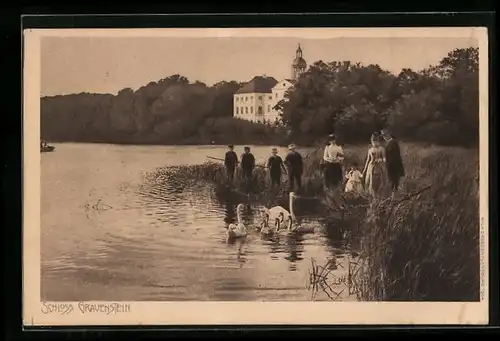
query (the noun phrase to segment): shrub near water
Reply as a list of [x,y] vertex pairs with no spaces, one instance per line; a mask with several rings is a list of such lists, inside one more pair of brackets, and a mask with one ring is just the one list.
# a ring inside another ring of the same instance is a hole
[[[352,229],[352,237],[360,240],[361,250],[365,264],[356,276],[361,300],[415,300],[470,301],[479,299],[479,237],[478,164],[477,151],[458,148],[423,147],[401,144],[406,174],[399,194],[393,201],[387,198],[387,190],[380,199],[373,201],[361,216],[361,220],[348,224]],[[182,166],[167,172],[172,176],[187,182],[203,180],[216,184],[216,189],[224,188],[226,183],[223,164],[209,162],[198,166]],[[302,194],[306,196],[324,196],[322,174],[320,164],[323,148],[305,154]],[[346,167],[356,160],[361,170],[364,165],[368,146],[346,148]],[[255,171],[255,177],[252,189],[253,193],[268,193],[270,182],[264,170],[259,167]],[[235,178],[235,186],[243,190],[245,185],[237,171]],[[411,195],[428,186],[432,186],[418,195]],[[347,215],[346,219],[356,219]]]
[[473,301],[479,299],[479,210],[477,178],[478,172],[477,156],[474,152],[458,149],[433,149],[421,150],[414,148],[406,148],[405,163],[407,175],[402,192],[410,193],[430,185],[429,189],[414,197],[405,196],[393,200],[381,199],[374,201],[368,210],[366,220],[361,229],[362,251],[365,253],[367,264],[360,276],[365,288],[362,294],[364,300],[462,301]]
[[[212,162],[210,161],[200,165],[178,166],[162,170],[156,173],[156,177],[162,174],[163,177],[174,177],[178,180],[186,182],[199,180],[208,182],[216,186],[216,190],[221,191],[227,189],[228,182],[226,178],[225,169],[221,162]],[[317,156],[318,151],[313,151],[308,153],[304,153],[304,170],[302,178],[302,195],[313,197],[323,195],[323,182],[321,170],[319,164],[320,160]],[[263,167],[259,166],[255,168],[251,184],[247,184],[243,178],[239,168],[236,170],[233,182],[233,186],[242,193],[249,193],[255,196],[265,196],[271,193],[271,184],[269,175]],[[286,175],[283,173],[281,190],[286,190]]]

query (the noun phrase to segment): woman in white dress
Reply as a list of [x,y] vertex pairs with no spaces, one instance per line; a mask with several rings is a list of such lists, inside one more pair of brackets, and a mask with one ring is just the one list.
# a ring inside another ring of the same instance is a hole
[[365,165],[363,172],[363,176],[365,184],[365,188],[371,196],[376,196],[380,192],[384,176],[385,176],[385,149],[381,145],[379,135],[373,134],[371,138],[371,142],[372,146],[368,151],[367,159]]

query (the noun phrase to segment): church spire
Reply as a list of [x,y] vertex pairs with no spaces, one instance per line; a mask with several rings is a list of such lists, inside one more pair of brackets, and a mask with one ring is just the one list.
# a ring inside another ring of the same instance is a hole
[[296,51],[296,58],[302,58],[302,50],[300,44],[299,42],[298,47]]
[[294,60],[292,64],[292,68],[291,73],[292,79],[297,80],[303,72],[305,72],[307,65],[306,61],[303,58],[303,52],[299,43],[297,48],[296,51],[296,55]]

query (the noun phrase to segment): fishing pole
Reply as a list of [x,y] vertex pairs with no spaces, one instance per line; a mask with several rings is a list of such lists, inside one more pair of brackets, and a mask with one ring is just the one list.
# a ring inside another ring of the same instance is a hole
[[[224,159],[208,156],[207,157],[207,158],[216,160],[220,161],[224,161],[222,162],[226,161]],[[262,165],[256,164],[257,167],[267,168],[266,166]],[[238,160],[237,163],[240,163]]]

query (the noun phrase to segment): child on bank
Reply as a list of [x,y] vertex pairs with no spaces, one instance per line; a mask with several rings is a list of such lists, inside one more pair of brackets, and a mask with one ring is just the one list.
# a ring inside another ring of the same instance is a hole
[[349,170],[346,175],[347,181],[345,188],[345,192],[353,195],[356,197],[362,195],[363,191],[362,178],[362,174],[359,170],[358,165],[355,161],[349,169]]

